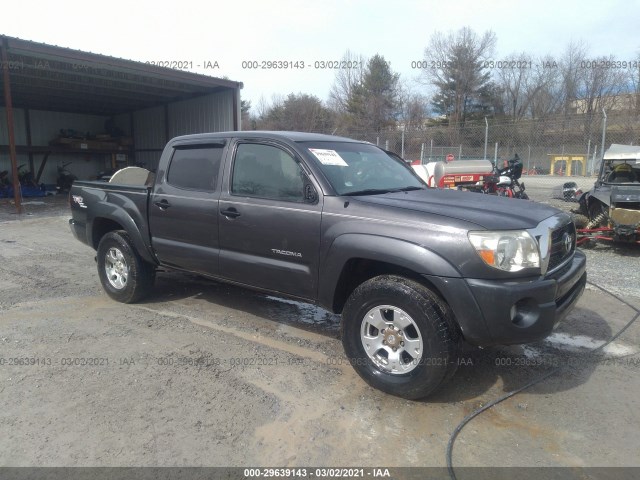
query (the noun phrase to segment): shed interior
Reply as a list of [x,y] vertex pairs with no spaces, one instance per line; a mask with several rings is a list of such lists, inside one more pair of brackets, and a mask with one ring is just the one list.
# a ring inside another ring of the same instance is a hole
[[[151,170],[155,169],[165,143],[174,136],[194,133],[239,130],[241,83],[164,67],[4,36],[0,36],[0,170],[12,175],[11,146],[15,146],[16,163],[22,175],[28,172],[38,185],[45,184],[48,189],[54,188],[60,169],[64,166],[79,179],[95,179],[99,173],[132,165],[139,165]],[[8,124],[13,121],[13,137]]]

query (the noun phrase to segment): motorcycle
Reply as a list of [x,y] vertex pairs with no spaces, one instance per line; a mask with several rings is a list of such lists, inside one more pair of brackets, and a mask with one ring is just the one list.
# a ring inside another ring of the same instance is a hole
[[[45,196],[45,184],[38,185],[35,181],[33,174],[29,171],[25,169],[25,163],[17,167],[19,188],[22,196],[25,197],[36,197]],[[14,192],[13,183],[9,175],[7,170],[0,172],[0,198],[13,196]]]
[[69,191],[74,181],[78,178],[66,168],[66,167],[73,162],[67,162],[57,168],[58,172],[57,184],[56,188],[59,194],[61,193]]
[[530,199],[526,193],[524,182],[520,183],[518,179],[522,176],[523,166],[517,153],[513,158],[508,161],[506,166],[500,169],[494,166],[493,174],[486,177],[474,188],[470,190],[480,193],[509,197],[509,198]]
[[19,181],[22,186],[37,188],[41,188],[35,181],[35,179],[31,171],[25,169],[27,165],[21,164],[18,168],[18,175]]

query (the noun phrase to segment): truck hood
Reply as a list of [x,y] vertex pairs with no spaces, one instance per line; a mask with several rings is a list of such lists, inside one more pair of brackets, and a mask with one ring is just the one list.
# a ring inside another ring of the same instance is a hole
[[355,196],[350,198],[366,204],[370,204],[420,212],[443,217],[456,219],[471,223],[488,230],[510,230],[534,228],[543,220],[561,212],[560,210],[531,201],[454,190],[440,189],[430,189],[365,196]]
[[589,195],[597,199],[607,206],[615,206],[622,203],[635,203],[640,202],[640,184],[626,184],[620,185],[602,184],[600,185],[596,185],[589,193]]

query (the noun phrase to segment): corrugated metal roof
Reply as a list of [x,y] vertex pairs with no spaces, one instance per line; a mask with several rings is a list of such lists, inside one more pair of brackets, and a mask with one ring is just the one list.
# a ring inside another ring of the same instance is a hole
[[[0,35],[0,40],[7,50],[13,107],[107,115],[124,113],[227,90],[236,90],[242,88],[242,83],[145,63]],[[3,85],[3,78],[0,74],[0,89]],[[4,98],[0,98],[0,105],[4,105]]]

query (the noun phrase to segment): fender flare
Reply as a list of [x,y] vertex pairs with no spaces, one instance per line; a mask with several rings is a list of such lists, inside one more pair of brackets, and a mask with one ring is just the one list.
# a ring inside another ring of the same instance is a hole
[[412,271],[419,275],[461,278],[461,273],[450,263],[434,251],[417,244],[395,238],[366,234],[344,234],[335,239],[321,261],[321,266],[318,299],[318,303],[332,311],[337,287],[344,268],[348,261],[354,259],[362,259],[383,262]]
[[87,223],[87,235],[88,243],[92,246],[96,245],[99,239],[93,239],[95,220],[100,219],[110,220],[120,225],[128,234],[138,254],[146,261],[154,265],[158,264],[157,259],[145,242],[138,226],[132,217],[123,209],[118,207],[111,203],[101,202],[97,202],[91,205],[92,212],[92,216]]

